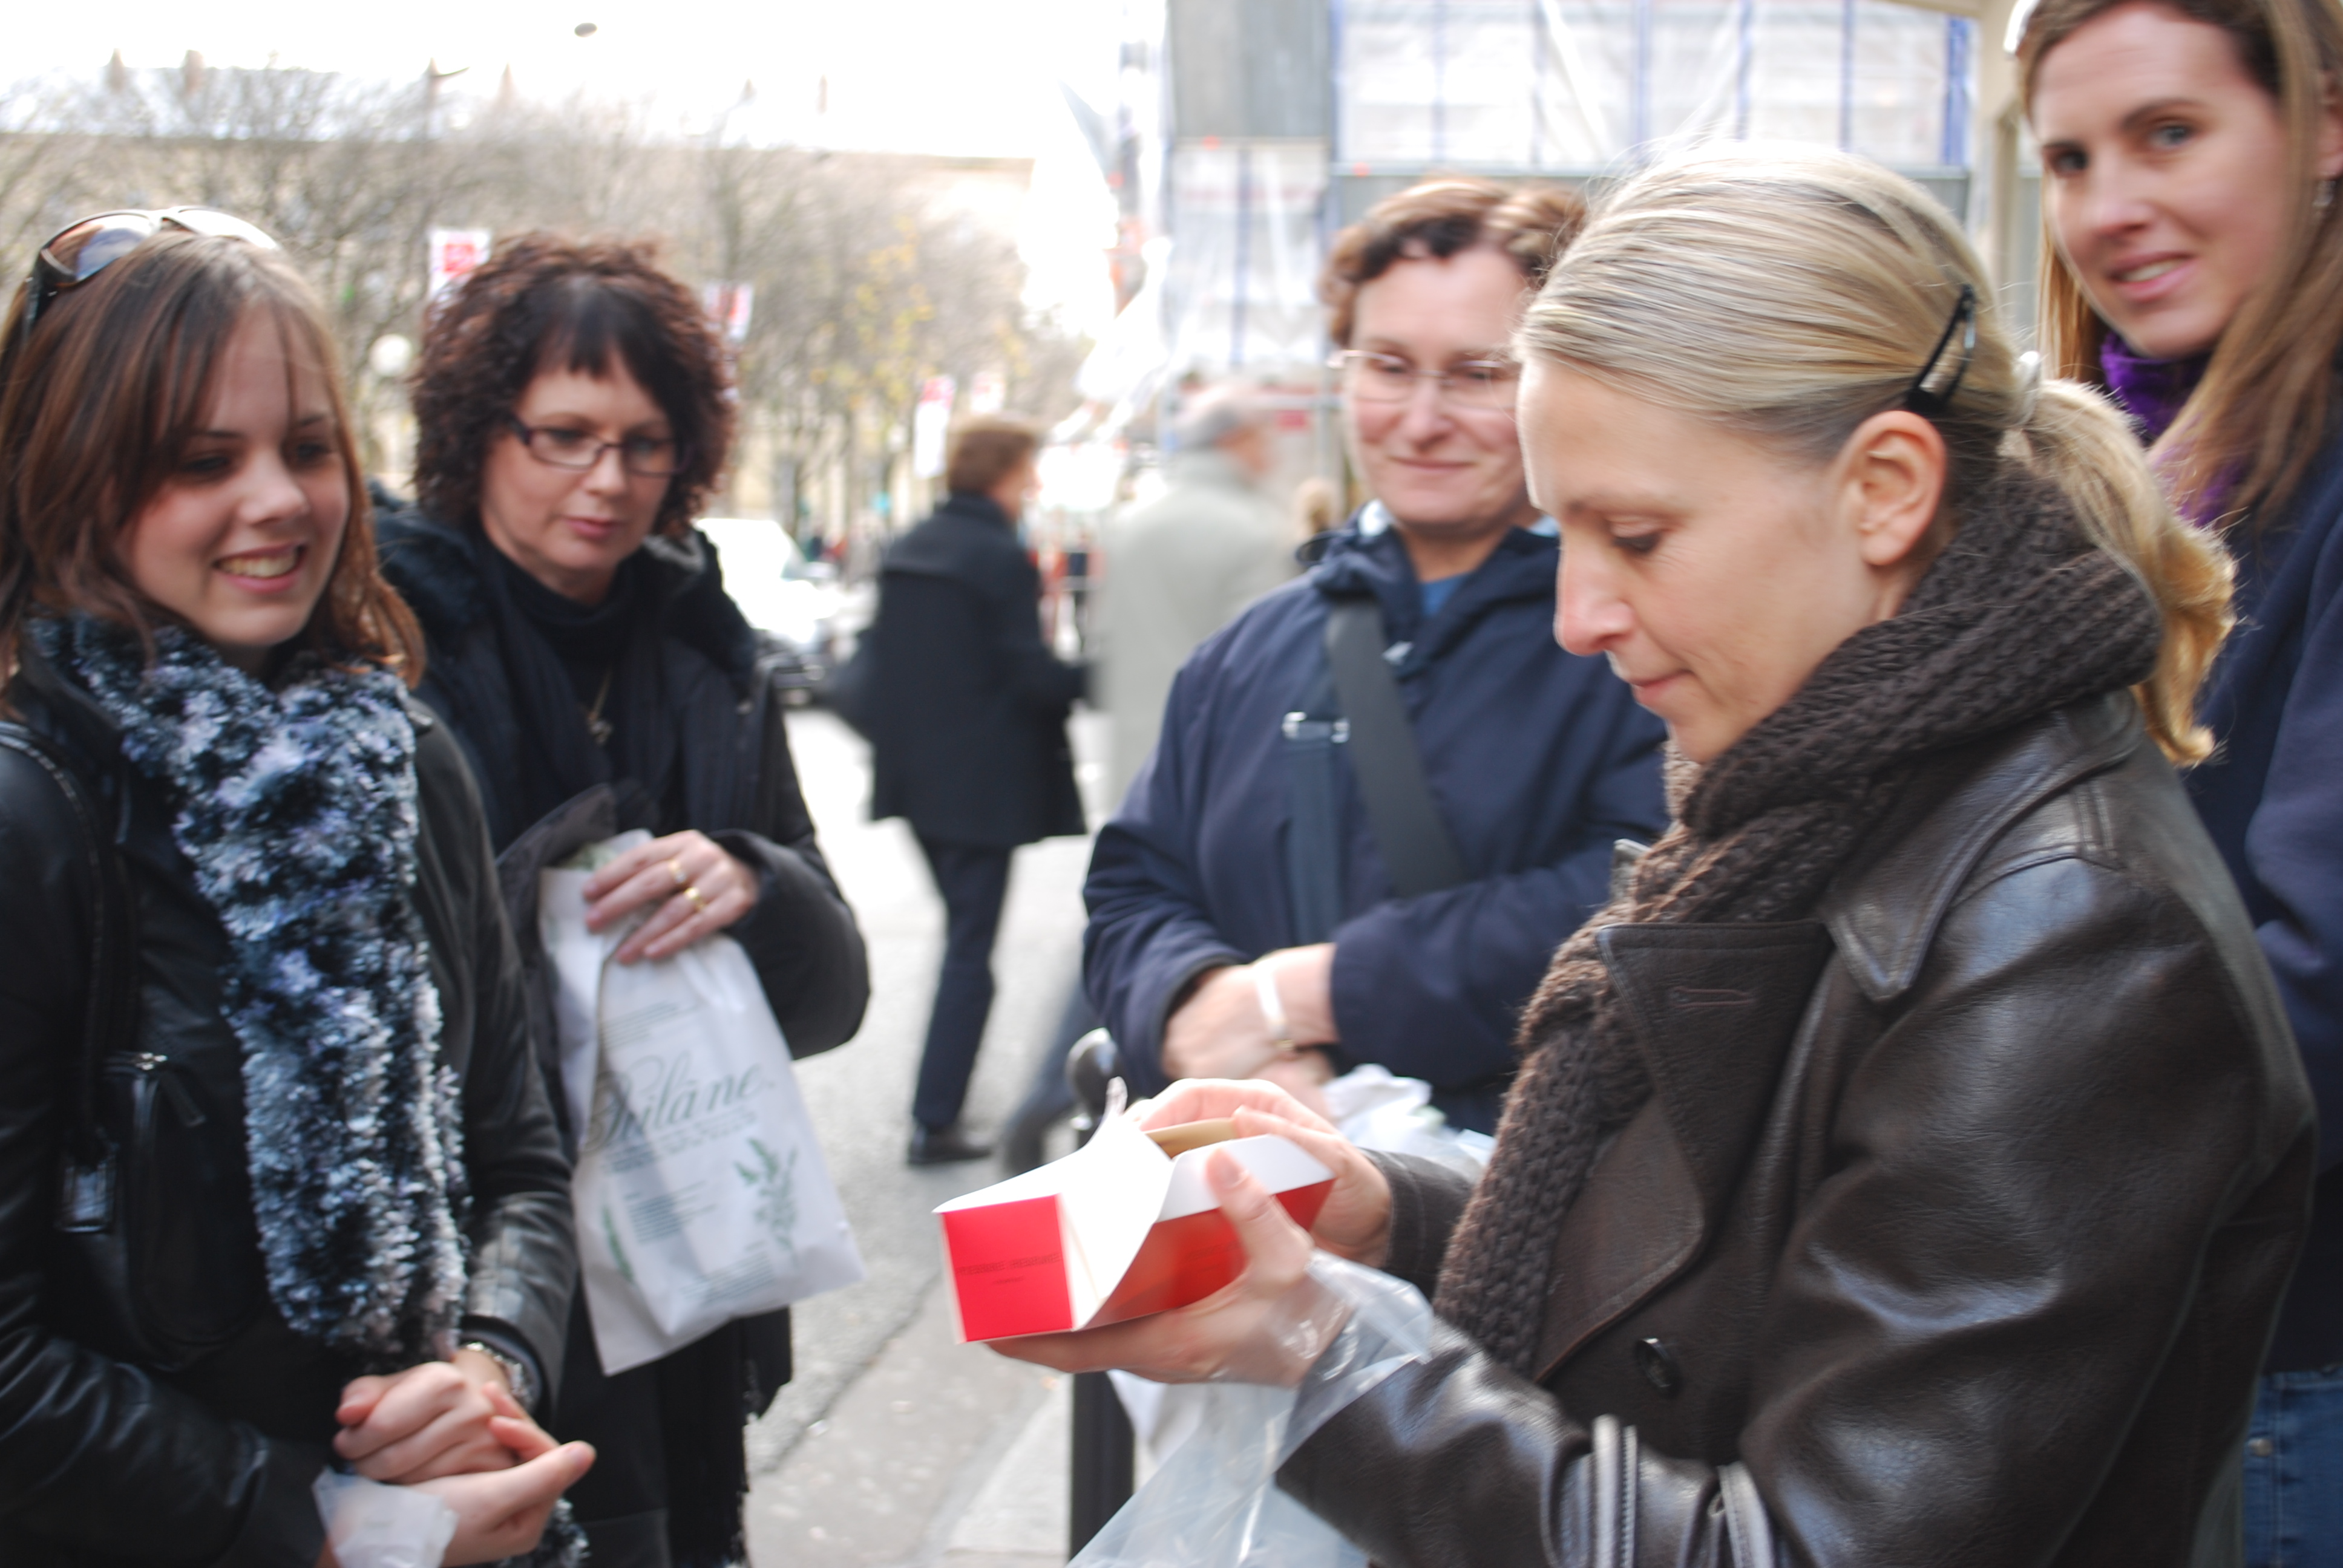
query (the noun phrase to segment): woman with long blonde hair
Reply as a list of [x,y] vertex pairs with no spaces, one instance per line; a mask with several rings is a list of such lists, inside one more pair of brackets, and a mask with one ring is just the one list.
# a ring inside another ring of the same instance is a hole
[[2187,779],[2190,795],[2237,884],[2276,980],[2322,1117],[2317,1220],[2268,1353],[2257,1417],[2244,1446],[2247,1562],[2273,1568],[2343,1564],[2343,793],[2335,784],[2343,759],[2343,482],[2337,367],[2343,342],[2343,226],[2334,192],[2343,170],[2343,5],[2321,0],[2044,0],[2020,41],[2021,86],[2042,149],[2046,217],[2045,347],[2066,373],[2105,387],[2132,416],[2177,505],[2227,545],[2237,566],[2237,626],[2199,705],[2217,751]]
[[[1557,636],[1602,655],[1668,727],[1678,758],[1670,830],[1620,876],[1612,904],[1561,949],[1520,1027],[1524,1064],[1480,1187],[1395,1157],[1362,1155],[1266,1084],[1183,1084],[1146,1113],[1155,1125],[1217,1115],[1309,1145],[1337,1179],[1308,1236],[1231,1160],[1214,1176],[1251,1264],[1218,1296],[1154,1318],[999,1347],[1051,1365],[1293,1383],[1301,1393],[1278,1482],[1382,1563],[2225,1564],[2236,1562],[2235,1474],[2260,1350],[2303,1233],[2316,1140],[2299,1067],[2247,918],[2174,773],[2206,750],[2191,698],[2225,624],[2227,565],[2174,515],[2116,411],[2088,387],[2038,377],[1998,323],[1976,258],[1945,212],[1908,181],[1845,155],[1687,155],[1625,181],[1555,267],[1521,328],[1523,444],[1535,498],[1563,531]],[[1440,1319],[1427,1352],[1360,1378],[1363,1332],[1309,1270],[1312,1242],[1430,1290]]]

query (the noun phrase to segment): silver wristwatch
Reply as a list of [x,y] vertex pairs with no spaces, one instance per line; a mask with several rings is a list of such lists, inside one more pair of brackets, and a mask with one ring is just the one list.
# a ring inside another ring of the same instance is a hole
[[473,1352],[488,1358],[504,1373],[511,1394],[524,1410],[534,1412],[538,1392],[534,1374],[526,1362],[490,1343],[476,1339],[462,1341],[458,1349]]

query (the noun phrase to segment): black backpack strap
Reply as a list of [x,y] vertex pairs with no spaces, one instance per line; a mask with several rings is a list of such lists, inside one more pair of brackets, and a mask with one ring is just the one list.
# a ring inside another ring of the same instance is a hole
[[60,1230],[103,1231],[112,1220],[115,1160],[97,1114],[100,1078],[107,1056],[131,1051],[136,1046],[138,1000],[135,960],[135,909],[126,870],[87,794],[70,765],[45,739],[17,722],[0,722],[0,746],[30,759],[49,776],[76,818],[94,911],[88,991],[80,1059],[75,1064],[73,1121],[66,1131],[66,1154],[57,1216]]
[[1402,897],[1415,897],[1463,884],[1470,879],[1452,835],[1429,789],[1419,747],[1395,677],[1383,655],[1385,634],[1379,605],[1372,597],[1331,599],[1324,639],[1330,670],[1348,730],[1346,746],[1374,836],[1395,888]]

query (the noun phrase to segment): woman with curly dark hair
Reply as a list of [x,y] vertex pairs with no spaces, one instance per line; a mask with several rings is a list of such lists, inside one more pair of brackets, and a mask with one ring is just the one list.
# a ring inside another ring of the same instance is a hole
[[[615,955],[621,963],[666,957],[721,930],[747,950],[795,1055],[831,1049],[857,1029],[869,991],[862,940],[818,848],[791,762],[779,695],[752,630],[725,592],[712,547],[689,521],[723,470],[733,430],[723,352],[691,294],[640,245],[528,235],[508,243],[432,315],[416,381],[418,508],[382,526],[384,571],[417,613],[429,651],[421,696],[447,719],[473,762],[508,887],[532,900],[537,868],[624,827],[648,828],[656,838],[604,868],[588,889],[595,930],[650,911]],[[606,1378],[580,1296],[551,1428],[561,1435],[591,1435],[603,1461],[572,1497],[599,1568],[699,1568],[740,1561],[744,1406],[760,1412],[790,1371],[787,1313],[739,1321],[658,1362]],[[533,945],[533,910],[516,910],[524,950]],[[538,1043],[555,1074],[549,1026]]]

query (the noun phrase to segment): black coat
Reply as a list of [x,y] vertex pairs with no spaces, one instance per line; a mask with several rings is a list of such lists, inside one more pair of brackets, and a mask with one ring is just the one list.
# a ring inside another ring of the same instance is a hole
[[[1453,1329],[1302,1443],[1280,1481],[1388,1567],[1539,1568],[1566,1563],[1841,1565],[2235,1564],[2241,1543],[2233,1507],[2258,1369],[2307,1224],[2318,1140],[2282,1003],[2230,878],[2127,696],[2120,693],[2052,714],[1927,761],[1805,921],[1612,926],[1601,948],[1654,1091],[1599,1155],[1584,1191],[1552,1232],[1511,1239],[1555,1257],[1533,1384],[1498,1367]],[[1395,1160],[1392,1270],[1430,1287],[1467,1189],[1428,1166]]]
[[[628,637],[612,686],[642,694],[622,722],[663,728],[655,737],[636,736],[637,750],[660,756],[663,777],[635,780],[651,820],[612,820],[606,782],[534,821],[526,820],[522,719],[505,648],[516,631],[488,575],[500,568],[478,530],[451,528],[407,512],[378,524],[384,573],[416,611],[427,637],[428,665],[418,694],[445,717],[469,755],[485,799],[524,960],[541,980],[531,990],[538,1052],[547,1081],[559,1083],[558,1050],[534,916],[538,869],[568,850],[624,825],[703,832],[758,874],[758,905],[726,931],[748,955],[794,1057],[839,1046],[858,1030],[870,992],[865,944],[820,850],[789,749],[782,689],[759,654],[756,637],[723,588],[719,561],[703,535],[650,538],[637,556],[636,604],[649,635]],[[639,1476],[668,1474],[669,1540],[716,1553],[739,1533],[739,1491],[746,1488],[740,1427],[743,1402],[759,1413],[791,1374],[790,1318],[785,1311],[733,1322],[647,1369],[678,1390],[665,1404],[665,1431],[613,1431],[598,1423],[598,1372],[589,1342],[573,1347],[573,1374],[583,1397],[554,1407],[555,1435],[592,1439],[603,1454],[601,1477],[588,1492],[636,1498]],[[584,715],[563,690],[531,722],[576,726],[561,743],[583,749]],[[615,1568],[630,1563],[606,1540],[597,1557]]]
[[[759,878],[759,905],[728,930],[750,958],[793,1054],[801,1058],[841,1044],[858,1030],[868,998],[867,958],[858,926],[826,866],[797,779],[783,721],[783,691],[759,660],[754,635],[724,590],[713,546],[696,534],[683,540],[655,538],[644,547],[656,589],[658,720],[671,727],[676,778],[643,781],[658,807],[657,833],[699,829],[749,867]],[[483,574],[493,568],[478,532],[450,528],[408,514],[381,520],[379,531],[383,572],[415,610],[426,634],[428,663],[417,695],[448,721],[470,760],[487,806],[492,840],[500,855],[534,825],[517,806],[521,729]],[[558,1078],[558,1050],[549,1038],[539,1042],[549,1078]],[[527,950],[535,932],[518,932]]]
[[[102,815],[111,816],[134,895],[141,991],[140,1050],[163,1059],[153,1121],[136,1122],[137,1073],[107,1073],[104,1114],[120,1149],[117,1189],[133,1240],[155,1239],[136,1295],[146,1332],[198,1304],[241,1326],[217,1349],[169,1373],[140,1366],[110,1324],[128,1310],[123,1291],[84,1277],[53,1244],[66,1070],[81,1052],[94,914],[85,838],[55,782],[30,759],[0,750],[0,1562],[11,1568],[112,1568],[126,1563],[200,1563],[218,1568],[308,1568],[324,1543],[310,1484],[327,1456],[341,1387],[363,1368],[289,1330],[269,1301],[246,1176],[241,1047],[222,1012],[227,939],[172,837],[168,792],[126,762],[111,719],[30,655],[10,694],[25,723],[55,741]],[[461,1330],[522,1351],[548,1380],[559,1374],[575,1271],[567,1161],[528,1041],[520,980],[474,790],[452,737],[418,709],[418,908],[442,1014],[441,1058],[461,1076],[473,1261]],[[142,1224],[140,1201],[167,1165],[173,1178],[165,1222]]]
[[896,542],[884,559],[868,686],[858,700],[873,749],[872,818],[905,817],[924,838],[955,844],[1002,848],[1087,830],[1064,725],[1068,711],[1083,689],[1084,672],[1052,657],[1039,634],[1037,575],[1002,508],[981,495],[957,495]]

